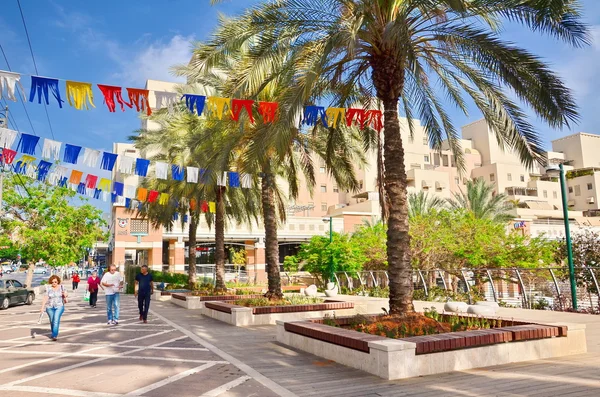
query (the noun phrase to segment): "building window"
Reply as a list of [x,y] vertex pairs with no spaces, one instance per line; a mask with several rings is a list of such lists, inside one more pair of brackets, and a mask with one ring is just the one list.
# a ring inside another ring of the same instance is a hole
[[521,182],[525,182],[525,176],[524,175],[520,175],[520,180]]
[[580,196],[581,194],[581,192],[580,185],[576,185],[575,188],[575,196]]
[[593,185],[592,183],[588,183],[587,186],[587,190],[593,190]]
[[493,182],[495,181],[495,175],[496,174],[492,173],[490,175],[490,181]]
[[430,159],[429,155],[424,155],[424,161],[425,163],[429,163]]
[[130,233],[143,233],[148,234],[149,229],[148,224],[148,220],[146,219],[131,219],[130,228]]
[[573,193],[573,187],[570,186],[568,189],[569,193]]
[[335,193],[339,193],[339,189],[338,187],[334,185],[333,188],[333,192]]
[[320,167],[319,170],[320,173],[325,173],[326,170],[325,167]]
[[508,181],[512,181],[512,174],[510,173],[507,174],[507,179]]
[[557,192],[555,191],[553,191],[553,198],[556,199],[557,199]]
[[459,177],[455,177],[454,180],[455,180],[455,184],[458,185],[459,185],[460,181]]
[[290,224],[289,226],[289,230],[292,231],[296,230],[295,229],[295,225],[294,224]]
[[429,144],[428,139],[426,136],[424,137],[423,138],[423,145],[427,145]]
[[543,197],[545,198],[549,197],[548,196],[547,190],[544,190],[543,193]]
[[320,192],[322,193],[326,193],[327,191],[327,186],[325,185],[321,185],[320,188]]
[[325,203],[321,203],[321,211],[327,211],[328,206],[326,202]]

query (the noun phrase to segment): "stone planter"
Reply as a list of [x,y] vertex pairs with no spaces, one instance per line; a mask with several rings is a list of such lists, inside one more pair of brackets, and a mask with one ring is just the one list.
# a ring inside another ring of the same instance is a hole
[[493,316],[497,313],[497,309],[491,306],[479,305],[469,305],[467,311],[467,313],[472,314],[479,316]]
[[247,307],[235,305],[223,302],[205,302],[202,310],[202,314],[215,319],[237,326],[248,326],[274,324],[279,320],[289,321],[316,318],[320,318],[327,315],[332,316],[345,316],[357,314],[353,302],[345,302],[328,300],[323,303],[313,304],[281,306]]
[[371,373],[385,379],[391,380],[443,373],[560,356],[579,354],[587,352],[585,333],[585,325],[581,324],[527,324],[482,330],[461,332],[397,339],[392,339],[341,328],[332,327],[313,321],[277,321],[277,341],[284,344],[339,363]]

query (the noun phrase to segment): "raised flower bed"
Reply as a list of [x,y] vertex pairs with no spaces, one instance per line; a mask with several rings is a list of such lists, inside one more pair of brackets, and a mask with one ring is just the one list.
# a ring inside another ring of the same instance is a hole
[[[346,302],[330,300],[325,300],[319,303],[275,305],[246,307],[240,304],[234,304],[233,300],[229,302],[205,302],[202,310],[202,314],[212,318],[237,326],[245,326],[275,324],[279,320],[289,321],[296,320],[322,317],[326,315],[350,315],[355,313],[353,302]],[[247,295],[242,298],[248,298]]]
[[246,298],[261,298],[263,295],[258,294],[254,295],[233,295],[235,294],[227,295],[197,295],[187,294],[175,293],[171,295],[171,302],[179,306],[189,309],[195,310],[200,309],[204,309],[205,305],[205,302],[212,301],[233,301]]
[[[277,341],[339,363],[363,370],[386,379],[398,379],[525,361],[582,353],[586,353],[585,324],[535,324],[496,318],[481,318],[465,315],[459,317],[466,322],[487,324],[490,328],[429,334],[429,325],[425,329],[425,335],[400,337],[397,333],[391,337],[386,336],[391,330],[376,326],[374,334],[368,332],[369,325],[380,323],[378,316],[362,316],[368,320],[362,333],[353,329],[357,324],[356,317],[329,318],[301,321],[277,321]],[[450,320],[450,316],[441,315],[440,320]]]

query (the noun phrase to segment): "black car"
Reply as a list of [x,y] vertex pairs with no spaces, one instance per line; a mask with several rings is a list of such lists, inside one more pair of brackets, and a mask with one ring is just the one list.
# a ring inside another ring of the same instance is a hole
[[4,279],[6,280],[0,280],[0,309],[4,310],[10,306],[15,304],[24,303],[28,305],[32,304],[35,298],[35,293],[33,289],[24,287],[18,280]]

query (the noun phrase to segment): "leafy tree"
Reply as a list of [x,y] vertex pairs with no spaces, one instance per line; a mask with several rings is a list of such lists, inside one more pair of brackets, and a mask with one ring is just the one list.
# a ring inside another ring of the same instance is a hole
[[359,227],[351,236],[351,242],[356,246],[364,260],[362,264],[362,269],[367,270],[387,270],[388,266],[386,248],[386,225],[382,222],[378,222],[373,224],[366,223]]
[[491,184],[487,184],[481,177],[476,179],[467,181],[466,192],[454,193],[454,199],[449,199],[448,201],[452,209],[465,209],[472,212],[475,217],[483,219],[490,219],[496,222],[507,222],[513,218],[511,211],[515,206],[506,199],[506,195],[502,193],[496,194],[493,193],[495,187]]
[[280,65],[280,74],[295,70],[296,90],[288,95],[303,102],[307,92],[315,99],[330,100],[332,86],[338,94],[332,97],[336,107],[356,104],[356,92],[380,99],[384,113],[383,150],[384,156],[384,184],[389,210],[387,245],[390,279],[390,312],[405,313],[412,310],[412,282],[404,148],[400,132],[399,109],[406,115],[411,135],[414,128],[414,117],[419,117],[427,132],[431,146],[440,150],[442,141],[446,138],[460,168],[465,168],[458,134],[440,99],[442,95],[454,106],[467,113],[466,98],[470,98],[482,113],[492,133],[503,148],[514,148],[526,166],[543,161],[544,151],[539,137],[524,113],[505,91],[510,90],[542,120],[552,127],[565,127],[578,117],[573,97],[558,76],[539,58],[527,51],[503,40],[500,35],[506,21],[552,36],[573,46],[589,44],[588,30],[581,21],[579,0],[522,1],[516,0],[278,0],[259,4],[231,22],[227,34],[219,37],[215,44],[223,55],[243,45],[250,45],[253,57],[265,64],[280,53],[286,53],[285,63]]
[[[589,292],[593,293],[597,293],[590,271],[594,271],[597,279],[600,279],[600,233],[589,227],[587,227],[576,233],[571,233],[571,241],[574,266],[577,270],[576,273],[579,277],[576,278],[578,285],[585,285]],[[557,254],[556,258],[558,262],[566,263],[567,259],[566,240],[563,238],[558,244]],[[570,276],[567,269],[560,277],[566,279]],[[586,268],[588,270],[580,270]]]
[[335,272],[341,271],[354,272],[361,270],[365,259],[359,248],[353,242],[350,235],[337,233],[333,232],[333,241],[330,243],[328,236],[313,236],[309,242],[301,245],[297,258],[300,262],[298,268],[294,270],[294,264],[295,260],[289,259],[285,262],[290,266],[290,271],[297,270],[307,271],[314,274],[320,274],[322,281],[329,280],[331,269]]
[[23,257],[31,262],[41,259],[53,266],[61,266],[79,260],[86,250],[93,247],[98,240],[107,240],[106,223],[102,217],[102,211],[88,203],[87,199],[80,196],[70,189],[46,185],[21,175],[11,174],[5,177],[2,209],[3,216],[0,220],[1,227],[19,249]]

